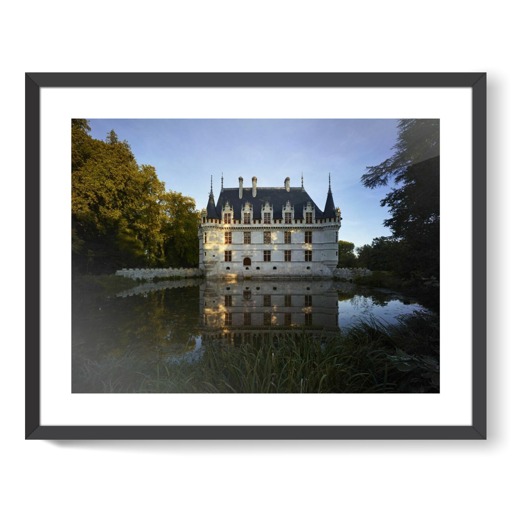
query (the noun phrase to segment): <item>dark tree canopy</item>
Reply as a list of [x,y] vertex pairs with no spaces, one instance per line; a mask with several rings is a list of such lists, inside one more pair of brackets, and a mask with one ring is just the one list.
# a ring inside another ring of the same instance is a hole
[[338,268],[351,268],[357,266],[357,260],[356,256],[354,252],[355,247],[354,243],[340,240],[338,243]]
[[[115,131],[110,131],[105,141],[94,139],[89,134],[90,128],[86,120],[72,120],[72,244],[74,268],[80,271],[110,271],[125,267],[147,267],[175,265],[189,267],[198,263],[197,232],[199,217],[194,201],[175,192],[166,192],[164,183],[159,180],[154,167],[147,165],[138,165],[127,142],[120,142]],[[176,202],[175,196],[182,198],[180,202]],[[192,251],[192,240],[196,242]],[[183,244],[188,244],[185,250]]]
[[383,222],[393,232],[389,242],[400,243],[400,257],[397,256],[393,266],[403,274],[427,277],[439,277],[439,238],[440,210],[439,198],[440,194],[439,119],[405,119],[398,122],[398,139],[392,156],[379,164],[368,168],[361,181],[368,189],[391,184],[392,189],[381,201],[381,206],[387,207],[391,216]]

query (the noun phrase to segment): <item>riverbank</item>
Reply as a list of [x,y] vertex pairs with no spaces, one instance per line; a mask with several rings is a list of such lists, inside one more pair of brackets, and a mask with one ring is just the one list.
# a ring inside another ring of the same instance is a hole
[[388,290],[381,294],[370,288],[364,293],[356,283],[340,282],[249,281],[233,283],[208,282],[203,279],[186,279],[162,282],[135,282],[131,279],[110,275],[81,275],[73,278],[73,392],[122,393],[142,392],[187,393],[228,392],[275,393],[352,393],[437,392],[439,368],[439,316]]
[[416,314],[394,326],[386,326],[376,323],[359,325],[342,334],[323,333],[320,337],[300,330],[295,333],[275,334],[272,339],[232,344],[219,340],[200,345],[191,346],[189,351],[179,357],[161,356],[152,361],[140,357],[136,350],[122,356],[97,362],[85,359],[74,366],[75,376],[80,382],[80,392],[204,393],[439,393],[439,325],[437,316],[430,314]]

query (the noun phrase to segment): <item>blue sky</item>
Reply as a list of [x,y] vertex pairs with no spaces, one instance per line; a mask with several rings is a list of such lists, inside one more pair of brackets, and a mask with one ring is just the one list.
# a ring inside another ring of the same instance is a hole
[[328,177],[331,172],[331,184],[335,205],[340,207],[343,218],[340,231],[340,240],[352,241],[357,247],[371,242],[373,238],[390,234],[382,223],[389,215],[379,203],[389,189],[381,188],[371,190],[364,188],[359,179],[369,165],[377,165],[392,154],[397,132],[397,120],[389,119],[89,119],[92,137],[104,140],[108,132],[113,129],[120,139],[128,142],[139,165],[147,164],[155,167],[160,180],[165,182],[166,188],[194,198],[198,209],[206,207],[210,186],[210,176],[213,175],[213,190],[217,200],[223,173],[225,188],[238,187],[238,177],[243,176],[245,187],[250,187],[252,176],[257,176],[260,187],[283,187],[285,177],[290,177],[291,187],[300,186],[302,173],[305,188],[317,205],[323,210],[328,188]]

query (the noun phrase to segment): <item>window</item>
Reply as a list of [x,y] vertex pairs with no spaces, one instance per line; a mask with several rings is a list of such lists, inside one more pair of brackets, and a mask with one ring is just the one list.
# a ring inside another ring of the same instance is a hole
[[312,243],[312,231],[305,231],[305,243]]
[[271,295],[263,295],[263,306],[266,307],[270,307],[271,305]]
[[312,295],[305,295],[304,298],[304,306],[307,307],[311,307],[312,305]]
[[271,242],[271,232],[269,231],[265,231],[264,234],[264,243],[266,244],[270,244]]
[[245,312],[244,315],[244,325],[249,326],[251,325],[251,313],[249,312]]
[[284,306],[287,307],[291,307],[292,303],[291,299],[291,295],[285,295],[284,298]]
[[251,222],[251,213],[249,212],[244,212],[243,216],[243,220],[244,224],[250,224]]
[[305,253],[305,261],[307,262],[311,262],[312,260],[312,251],[310,250],[306,250]]
[[232,232],[228,231],[224,232],[225,244],[231,244],[232,242]]
[[230,213],[225,213],[224,216],[224,223],[227,224],[231,224],[232,218],[232,214]]
[[307,326],[311,326],[313,322],[312,321],[312,313],[305,313],[304,317],[305,325]]
[[311,212],[306,212],[306,220],[305,218],[306,223],[312,223],[313,221],[313,213]]
[[228,307],[232,306],[232,296],[230,295],[225,295],[224,300],[225,298],[225,306]]
[[232,325],[232,313],[225,313],[225,322],[224,322],[226,326],[228,326]]
[[232,251],[225,251],[225,262],[231,262],[232,260]]
[[284,316],[284,325],[287,326],[291,326],[292,322],[292,317],[291,313],[285,313]]
[[289,231],[285,231],[284,234],[284,243],[286,244],[290,244],[291,242],[291,232]]
[[204,233],[204,244],[208,243],[207,242],[207,233]]
[[271,260],[271,251],[269,250],[265,250],[263,251],[264,257],[264,262],[270,262]]
[[251,244],[251,232],[244,232],[244,244]]
[[265,212],[264,215],[264,224],[271,224],[271,213],[269,212]]
[[290,224],[292,221],[292,216],[291,212],[285,212],[285,220],[284,218],[285,223]]
[[243,299],[246,300],[250,300],[252,295],[251,292],[251,290],[244,290],[243,293]]
[[269,312],[265,312],[264,315],[264,325],[266,326],[270,326],[272,323],[272,314]]
[[285,250],[284,253],[284,261],[287,262],[291,262],[291,250]]

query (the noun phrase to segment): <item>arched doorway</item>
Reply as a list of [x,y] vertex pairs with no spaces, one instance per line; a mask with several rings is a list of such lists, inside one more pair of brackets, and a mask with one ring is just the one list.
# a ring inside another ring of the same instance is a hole
[[243,265],[247,267],[247,266],[251,266],[251,259],[248,257],[247,257],[243,259]]

